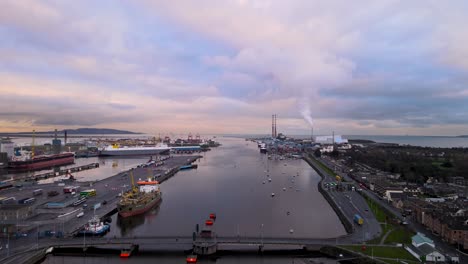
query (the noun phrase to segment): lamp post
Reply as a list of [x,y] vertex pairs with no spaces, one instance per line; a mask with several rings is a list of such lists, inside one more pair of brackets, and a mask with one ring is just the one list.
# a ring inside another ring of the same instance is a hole
[[263,230],[264,224],[261,224],[261,245],[263,249]]

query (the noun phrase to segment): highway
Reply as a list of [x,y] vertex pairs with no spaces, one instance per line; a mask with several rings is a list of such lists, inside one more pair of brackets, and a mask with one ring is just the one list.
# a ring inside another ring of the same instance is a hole
[[[341,191],[336,189],[336,187],[330,187],[332,183],[336,183],[336,179],[324,171],[318,166],[315,169],[323,176],[322,181],[318,184],[321,184],[323,189],[328,193],[337,206],[339,210],[341,210],[349,221],[353,224],[354,231],[350,234],[340,239],[345,243],[360,243],[371,239],[380,235],[382,231],[380,225],[371,211],[366,201],[357,191],[347,190],[348,189]],[[365,220],[362,226],[357,225],[353,220],[354,214],[358,214]]]

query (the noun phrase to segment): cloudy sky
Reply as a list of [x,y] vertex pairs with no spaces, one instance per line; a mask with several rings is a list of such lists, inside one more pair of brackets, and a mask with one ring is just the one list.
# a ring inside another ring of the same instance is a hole
[[290,134],[309,134],[311,121],[316,133],[371,134],[460,135],[468,132],[468,0],[441,1],[433,0],[409,1],[375,0],[337,1],[292,0],[286,1],[262,0],[122,1],[1,0],[0,8],[0,131],[48,130],[55,128],[100,127],[124,129],[149,133],[270,133],[271,114],[278,114],[278,130]]

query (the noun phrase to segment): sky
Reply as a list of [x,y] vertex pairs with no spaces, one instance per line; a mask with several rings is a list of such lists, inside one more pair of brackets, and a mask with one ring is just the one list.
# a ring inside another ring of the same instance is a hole
[[288,134],[309,134],[313,125],[314,134],[320,134],[397,135],[468,135],[468,0],[443,1],[433,0],[398,1],[392,0],[321,1],[311,0],[199,0],[195,1],[121,0],[83,0],[79,1],[51,0],[1,0],[0,8],[0,131],[8,132],[89,127],[122,129],[152,134],[183,133],[239,134],[244,133],[271,134],[271,114],[278,114],[278,131]]

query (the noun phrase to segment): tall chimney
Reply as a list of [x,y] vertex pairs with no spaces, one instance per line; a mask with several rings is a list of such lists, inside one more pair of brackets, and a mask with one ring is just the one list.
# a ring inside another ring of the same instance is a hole
[[64,143],[66,146],[67,142],[67,130],[64,130]]

